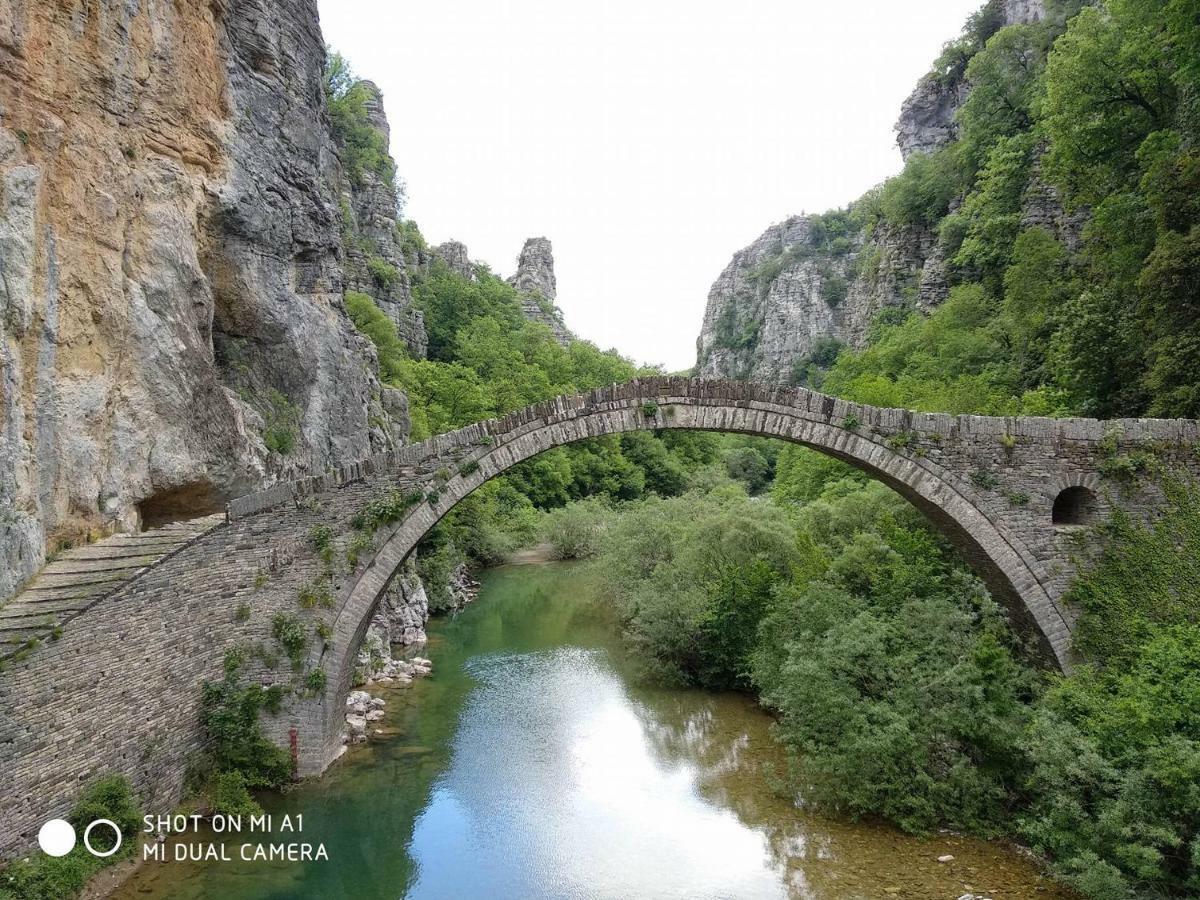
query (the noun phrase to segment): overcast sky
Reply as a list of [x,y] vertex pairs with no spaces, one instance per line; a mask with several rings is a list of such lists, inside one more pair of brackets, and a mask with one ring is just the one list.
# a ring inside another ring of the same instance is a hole
[[326,41],[349,58],[357,74],[379,84],[392,127],[392,152],[408,185],[409,213],[432,244],[455,238],[500,274],[510,275],[525,237],[545,235],[554,242],[560,303],[570,329],[601,346],[674,371],[691,366],[709,287],[733,254],[773,223],[792,214],[844,205],[901,168],[892,128],[903,98],[981,0],[843,0],[833,3],[804,0],[600,0],[587,4],[548,0],[445,0],[399,3],[394,0],[319,0]]

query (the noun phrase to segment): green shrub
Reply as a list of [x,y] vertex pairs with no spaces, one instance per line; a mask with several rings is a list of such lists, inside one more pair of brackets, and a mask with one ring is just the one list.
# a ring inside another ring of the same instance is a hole
[[298,601],[301,608],[310,609],[319,606],[323,608],[332,608],[335,604],[335,600],[329,580],[325,578],[319,578],[301,587],[298,596]]
[[400,280],[400,273],[395,266],[378,256],[370,256],[366,263],[369,274],[378,286],[388,290]]
[[301,668],[304,660],[304,655],[307,649],[308,641],[305,629],[298,618],[279,611],[272,619],[272,636],[284,651],[295,669]]
[[[94,856],[85,849],[81,839],[70,853],[62,857],[49,857],[37,850],[28,860],[15,861],[0,871],[0,898],[15,900],[59,900],[76,896],[96,873],[107,866],[136,854],[142,822],[141,815],[128,782],[123,776],[111,775],[100,778],[86,786],[68,817],[80,836],[88,824],[98,819],[108,819],[116,824],[122,835],[121,849],[114,855],[104,858]],[[110,829],[101,827],[93,830],[89,840],[96,850],[106,852],[114,846],[116,838]]]
[[225,771],[214,774],[208,788],[208,805],[211,812],[231,816],[241,816],[246,817],[261,814],[262,809],[251,794],[245,775],[239,771]]
[[395,489],[368,502],[364,508],[355,518],[352,524],[357,530],[371,532],[381,527],[399,521],[414,506],[424,498],[424,492],[418,488],[413,488],[406,491]]
[[374,550],[374,537],[372,531],[358,531],[351,537],[346,550],[346,561],[351,570],[355,569],[363,557]]
[[305,680],[305,686],[309,693],[315,695],[322,693],[326,687],[327,681],[327,675],[323,668],[318,668],[309,672]]
[[263,734],[259,720],[260,710],[278,709],[282,698],[282,689],[269,690],[256,683],[242,685],[240,678],[240,661],[227,657],[223,681],[205,683],[202,690],[201,721],[209,740],[208,749],[215,772],[239,772],[247,785],[253,787],[278,787],[290,778],[292,771],[291,759],[286,751],[270,743]]
[[378,355],[380,374],[384,381],[394,383],[402,376],[408,355],[406,346],[399,336],[395,321],[380,309],[369,295],[354,291],[347,291],[344,298],[345,307],[350,318],[357,330],[367,336],[375,346]]
[[998,486],[999,482],[998,478],[992,473],[982,469],[973,472],[970,477],[973,484],[977,487],[983,490],[993,490]]
[[612,518],[612,511],[599,499],[592,499],[577,502],[546,513],[541,526],[542,537],[551,545],[554,557],[558,559],[580,559],[592,557],[598,552],[604,530]]
[[881,199],[881,210],[886,220],[896,226],[914,228],[932,228],[947,213],[951,201],[962,192],[964,186],[952,148],[947,148],[930,155],[917,153],[910,156],[902,173],[886,182]]
[[301,410],[279,391],[272,389],[268,392],[266,405],[265,426],[263,437],[264,444],[270,451],[283,455],[289,455],[295,450],[301,419]]
[[1154,629],[1125,659],[1128,665],[1106,671],[1085,667],[1055,686],[1039,710],[1026,742],[1033,767],[1027,784],[1031,809],[1022,819],[1022,832],[1035,849],[1052,857],[1059,875],[1090,897],[1194,896],[1200,882],[1200,805],[1196,800],[1196,785],[1200,783],[1200,626],[1178,625]]
[[847,298],[849,291],[849,282],[842,276],[832,273],[825,273],[822,277],[820,287],[820,295],[827,304],[834,307],[838,306]]
[[345,58],[335,52],[327,55],[324,84],[333,135],[341,150],[342,161],[348,176],[353,183],[361,185],[367,172],[371,172],[386,183],[394,185],[396,177],[395,165],[388,154],[386,137],[371,124],[367,109],[368,89],[363,83],[355,79]]
[[417,571],[426,590],[429,602],[429,610],[431,614],[447,611],[454,608],[455,602],[449,591],[449,584],[453,573],[461,558],[451,545],[444,545],[431,552],[422,552],[417,561]]

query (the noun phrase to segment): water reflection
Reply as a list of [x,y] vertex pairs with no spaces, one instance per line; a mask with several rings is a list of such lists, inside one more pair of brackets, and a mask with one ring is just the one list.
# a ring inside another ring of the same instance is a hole
[[[768,789],[763,769],[783,771],[784,757],[769,736],[769,718],[744,697],[648,688],[635,682],[614,627],[578,600],[589,588],[577,567],[511,568],[488,574],[481,600],[455,619],[433,623],[428,653],[435,661],[435,677],[392,692],[384,725],[395,737],[356,750],[324,779],[263,801],[271,812],[304,812],[307,836],[327,842],[330,863],[166,865],[145,869],[117,896],[179,900],[295,900],[299,898],[457,898],[801,898],[853,900],[957,898],[968,891],[999,899],[1064,898],[1020,858],[993,846],[948,835],[923,842],[886,828],[817,819]],[[956,857],[950,865],[935,862],[947,852]]]

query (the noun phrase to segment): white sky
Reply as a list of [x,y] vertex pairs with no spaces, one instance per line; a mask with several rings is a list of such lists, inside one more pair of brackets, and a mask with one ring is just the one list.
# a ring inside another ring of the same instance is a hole
[[982,0],[849,0],[815,3],[810,0],[596,0],[588,4],[558,0],[445,0],[398,4],[393,0],[319,0],[325,38],[383,90],[399,172],[408,183],[409,213],[432,244],[455,238],[500,274],[511,275],[525,237],[545,235],[554,242],[560,305],[576,334],[634,358],[676,370],[691,366],[709,287],[733,254],[782,217],[844,205],[901,167],[892,129],[904,96]]

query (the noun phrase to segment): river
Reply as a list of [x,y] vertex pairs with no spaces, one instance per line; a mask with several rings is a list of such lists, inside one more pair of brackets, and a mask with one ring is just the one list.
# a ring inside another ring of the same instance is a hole
[[1042,878],[1032,864],[1005,847],[948,834],[919,840],[882,825],[833,821],[804,812],[771,787],[784,759],[769,735],[770,719],[747,697],[645,687],[637,681],[614,628],[590,601],[586,569],[570,564],[504,567],[485,573],[480,599],[456,617],[431,621],[425,654],[434,661],[433,677],[387,691],[386,735],[352,751],[323,778],[261,801],[275,819],[303,814],[303,835],[277,833],[269,840],[321,842],[330,859],[310,862],[240,862],[238,847],[263,837],[242,835],[225,842],[233,861],[145,863],[115,897],[184,900],[295,900],[299,898],[456,898],[815,898],[821,900],[984,897],[1065,900],[1070,896]]

